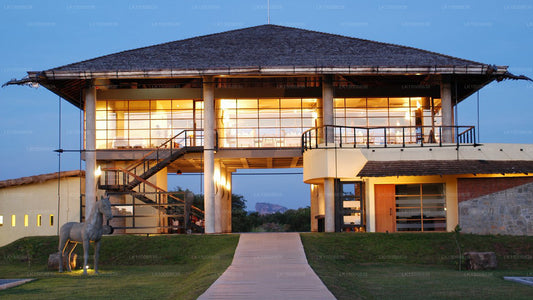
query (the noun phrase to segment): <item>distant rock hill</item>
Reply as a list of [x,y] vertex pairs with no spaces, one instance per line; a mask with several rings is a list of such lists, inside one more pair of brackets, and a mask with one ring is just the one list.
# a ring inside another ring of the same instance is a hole
[[270,214],[278,212],[283,213],[288,210],[287,208],[280,205],[269,203],[256,203],[255,208],[255,210],[260,214],[258,215],[263,215]]

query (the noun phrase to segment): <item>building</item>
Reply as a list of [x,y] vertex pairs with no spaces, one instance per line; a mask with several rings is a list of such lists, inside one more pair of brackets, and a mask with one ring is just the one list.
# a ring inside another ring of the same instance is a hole
[[9,180],[0,181],[0,246],[4,246],[20,238],[28,236],[42,236],[57,235],[61,225],[67,222],[79,222],[81,218],[81,209],[80,194],[83,193],[85,180],[83,171],[68,171],[59,173],[46,174]]
[[[474,125],[456,124],[454,113],[458,103],[493,81],[529,78],[510,74],[505,66],[495,66],[408,47],[275,25],[261,25],[121,52],[39,72],[28,72],[28,77],[8,84],[38,83],[85,111],[85,158],[87,169],[86,188],[87,209],[99,193],[108,192],[123,216],[122,228],[128,232],[166,232],[179,220],[185,225],[193,214],[199,227],[205,218],[205,233],[231,232],[231,173],[240,168],[304,168],[304,182],[311,184],[312,231],[450,231],[459,223],[466,231],[517,234],[532,234],[531,207],[497,194],[533,182],[533,146],[478,144]],[[205,212],[185,204],[185,198],[166,193],[166,176],[172,172],[203,172],[205,176]],[[486,210],[497,214],[502,201],[514,210],[510,221],[505,214],[486,218]],[[100,177],[93,174],[99,167],[104,171]]]

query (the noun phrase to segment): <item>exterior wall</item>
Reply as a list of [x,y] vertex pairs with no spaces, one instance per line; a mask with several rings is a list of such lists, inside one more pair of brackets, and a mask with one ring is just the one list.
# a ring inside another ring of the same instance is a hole
[[367,161],[361,150],[352,148],[350,149],[318,149],[307,151],[303,154],[303,160],[304,164],[303,169],[304,174],[303,177],[305,183],[319,183],[324,178],[345,178],[347,179],[354,178],[357,173],[361,170]]
[[467,198],[464,196],[470,187],[474,189],[474,193],[468,193],[468,195],[479,193],[480,190],[493,190],[495,186],[503,190],[477,197],[466,199],[459,203],[459,222],[464,232],[470,233],[483,234],[533,235],[533,183],[528,183],[516,186],[516,183],[521,183],[525,181],[532,181],[533,177],[523,178],[493,178],[471,179],[459,179],[458,184],[461,198]]
[[[3,224],[0,228],[0,246],[3,246],[23,237],[30,236],[40,236],[57,235],[61,225],[68,222],[80,222],[80,177],[69,177],[61,179],[61,197],[60,210],[58,215],[58,201],[57,192],[58,184],[57,179],[39,183],[9,187],[0,189],[0,216],[2,216]],[[17,216],[15,226],[12,226],[11,219],[13,215]],[[38,215],[41,215],[41,226],[37,226],[37,221]],[[28,223],[25,227],[25,215],[28,216]],[[50,216],[53,215],[53,225],[50,224]],[[84,183],[82,180],[82,193],[84,189]]]
[[533,182],[533,177],[498,177],[494,178],[462,178],[458,179],[458,201],[461,202],[469,200],[501,191],[525,184]]

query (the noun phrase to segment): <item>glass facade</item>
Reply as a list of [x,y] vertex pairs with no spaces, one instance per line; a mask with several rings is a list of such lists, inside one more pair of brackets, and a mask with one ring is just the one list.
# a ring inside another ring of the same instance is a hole
[[395,189],[396,207],[396,225],[397,231],[446,231],[446,216],[445,185],[441,183],[432,183],[430,184],[408,184],[396,185]]
[[219,146],[223,148],[240,148],[301,147],[301,136],[304,131],[315,126],[315,122],[319,122],[318,113],[318,99],[286,98],[275,98],[271,99],[219,99],[217,109],[217,124],[219,139]]
[[[435,138],[436,130],[434,127],[442,126],[441,100],[427,97],[392,97],[390,98],[334,98],[334,105],[335,125],[339,126],[372,128],[375,127],[389,127],[384,137],[382,130],[372,130],[370,133],[370,144],[384,144],[386,139],[387,143],[403,143],[404,139],[408,143],[416,143],[424,139],[424,142],[436,142]],[[353,136],[357,136],[357,143],[366,143],[366,130],[354,128],[355,132],[346,129],[345,134]]]
[[[311,128],[322,125],[322,112],[320,98],[257,98],[245,99],[215,99],[216,125],[220,148],[268,148],[301,147],[301,133]],[[203,130],[203,100],[186,99],[188,100],[98,100],[96,107],[96,129],[97,149],[154,148],[184,130]],[[442,122],[440,99],[424,97],[403,97],[399,98],[334,98],[334,120],[336,126],[361,127],[389,127],[386,132],[387,143],[404,141],[415,143],[424,137],[435,136],[432,126],[440,126]],[[359,132],[344,131],[348,135],[357,136],[357,143],[365,143],[366,129],[352,129]],[[377,144],[384,142],[383,131],[376,130],[371,132],[370,143]]]
[[96,110],[96,140],[97,149],[147,148],[154,148],[162,144],[167,140],[186,129],[203,128],[203,101],[192,100],[122,100],[118,101],[108,100],[97,101]]

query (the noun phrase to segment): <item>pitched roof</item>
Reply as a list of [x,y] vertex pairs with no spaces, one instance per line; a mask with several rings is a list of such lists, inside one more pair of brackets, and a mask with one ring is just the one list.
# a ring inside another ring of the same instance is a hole
[[52,180],[59,178],[76,177],[85,177],[85,171],[81,170],[74,170],[72,171],[66,171],[59,173],[58,172],[38,175],[26,177],[16,178],[18,179],[12,179],[0,181],[0,189],[3,188],[23,185],[30,184],[39,183],[43,183],[47,181]]
[[390,67],[421,66],[425,67],[446,66],[467,67],[489,65],[414,48],[337,35],[275,25],[262,25],[252,27],[186,39],[112,54],[51,69],[45,72],[110,72],[165,70],[194,70],[223,69],[254,67],[258,68],[269,67],[346,67],[353,66]]
[[413,176],[436,175],[482,174],[526,174],[533,173],[533,161],[523,161],[519,160],[499,161],[475,160],[414,160],[410,161],[368,161],[357,175],[360,177],[375,177],[398,176]]

